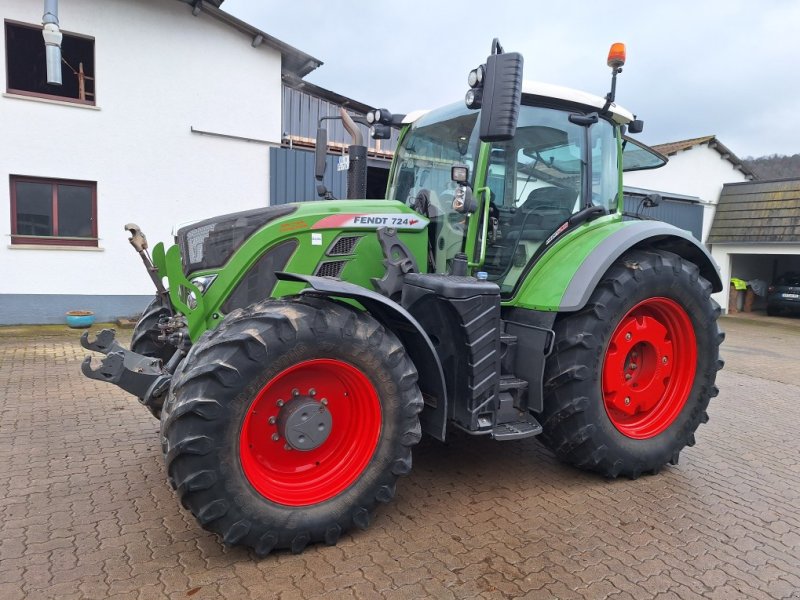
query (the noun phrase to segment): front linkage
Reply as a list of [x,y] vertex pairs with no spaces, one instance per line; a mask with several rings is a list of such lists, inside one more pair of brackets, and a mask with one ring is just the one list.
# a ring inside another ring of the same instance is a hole
[[87,356],[81,366],[82,373],[89,378],[114,384],[139,398],[140,402],[153,411],[158,411],[163,404],[164,394],[168,391],[172,376],[170,371],[162,364],[161,360],[145,356],[124,348],[115,339],[115,329],[104,329],[99,333],[94,341],[89,341],[88,332],[84,332],[81,338],[81,345],[88,350],[105,354],[98,368],[92,369],[92,356]]
[[152,331],[141,332],[176,350],[162,357],[138,353],[131,349],[126,349],[115,340],[116,333],[114,329],[104,329],[91,342],[86,331],[81,337],[81,345],[88,350],[105,355],[97,369],[92,367],[92,356],[87,356],[80,367],[85,377],[117,385],[137,397],[155,416],[159,415],[175,369],[187,352],[190,343],[184,316],[174,314],[170,304],[168,291],[164,286],[159,273],[149,254],[146,236],[136,224],[130,223],[124,227],[131,235],[129,241],[140,256],[156,287],[158,305],[167,309],[159,319]]

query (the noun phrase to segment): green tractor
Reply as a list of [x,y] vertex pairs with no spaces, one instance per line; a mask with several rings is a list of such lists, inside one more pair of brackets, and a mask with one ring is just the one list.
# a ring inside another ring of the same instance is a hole
[[[130,351],[116,343],[111,329],[82,344],[106,355],[96,369],[88,356],[81,369],[87,376],[116,384],[136,396],[160,421],[160,436],[170,484],[203,527],[220,535],[225,544],[250,546],[259,556],[278,548],[299,552],[311,543],[335,544],[343,531],[367,527],[378,504],[392,501],[397,478],[411,471],[411,450],[424,433],[440,441],[456,430],[502,442],[535,436],[562,461],[609,478],[655,473],[691,445],[716,389],[721,334],[711,293],[722,289],[719,273],[707,251],[689,233],[655,220],[627,218],[623,212],[622,171],[661,166],[666,160],[627,137],[642,130],[642,122],[614,102],[616,76],[624,62],[624,47],[611,47],[612,91],[604,97],[522,80],[522,56],[504,52],[496,39],[486,63],[469,73],[466,102],[404,116],[377,109],[366,117],[376,138],[401,129],[385,198],[312,201],[261,208],[197,222],[179,229],[174,246],[155,245],[150,255],[146,239],[135,225],[126,226],[159,291],[134,331]],[[365,147],[355,142],[350,149],[349,196],[359,197],[365,178]],[[324,168],[317,169],[320,194],[331,197],[322,184]]]

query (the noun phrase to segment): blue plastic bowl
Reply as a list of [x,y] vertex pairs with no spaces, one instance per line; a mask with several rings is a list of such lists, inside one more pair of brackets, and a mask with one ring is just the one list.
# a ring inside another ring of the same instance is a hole
[[69,328],[86,328],[91,326],[95,320],[94,314],[88,311],[74,311],[66,314],[66,322]]

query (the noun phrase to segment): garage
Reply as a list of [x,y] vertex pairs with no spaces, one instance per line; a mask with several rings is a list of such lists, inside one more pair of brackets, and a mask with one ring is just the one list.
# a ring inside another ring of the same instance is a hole
[[[750,283],[748,287],[755,292],[752,302],[752,310],[765,310],[767,306],[765,287],[775,283],[779,277],[788,273],[800,273],[800,179],[787,179],[772,181],[760,181],[726,184],[723,188],[708,240],[713,256],[720,268],[724,290],[714,296],[725,311],[731,313],[744,308],[747,291],[731,294],[732,279]],[[732,305],[735,297],[738,305]]]

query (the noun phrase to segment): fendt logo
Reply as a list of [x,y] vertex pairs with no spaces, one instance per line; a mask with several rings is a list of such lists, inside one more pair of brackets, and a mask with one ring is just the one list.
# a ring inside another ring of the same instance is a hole
[[396,227],[401,226],[407,226],[412,227],[419,222],[419,220],[407,217],[385,216],[372,216],[367,215],[363,216],[357,216],[353,218],[353,225],[364,225],[391,226]]
[[312,229],[350,228],[373,229],[384,227],[419,230],[424,229],[429,222],[418,215],[400,214],[347,214],[331,215],[322,219],[313,225]]

